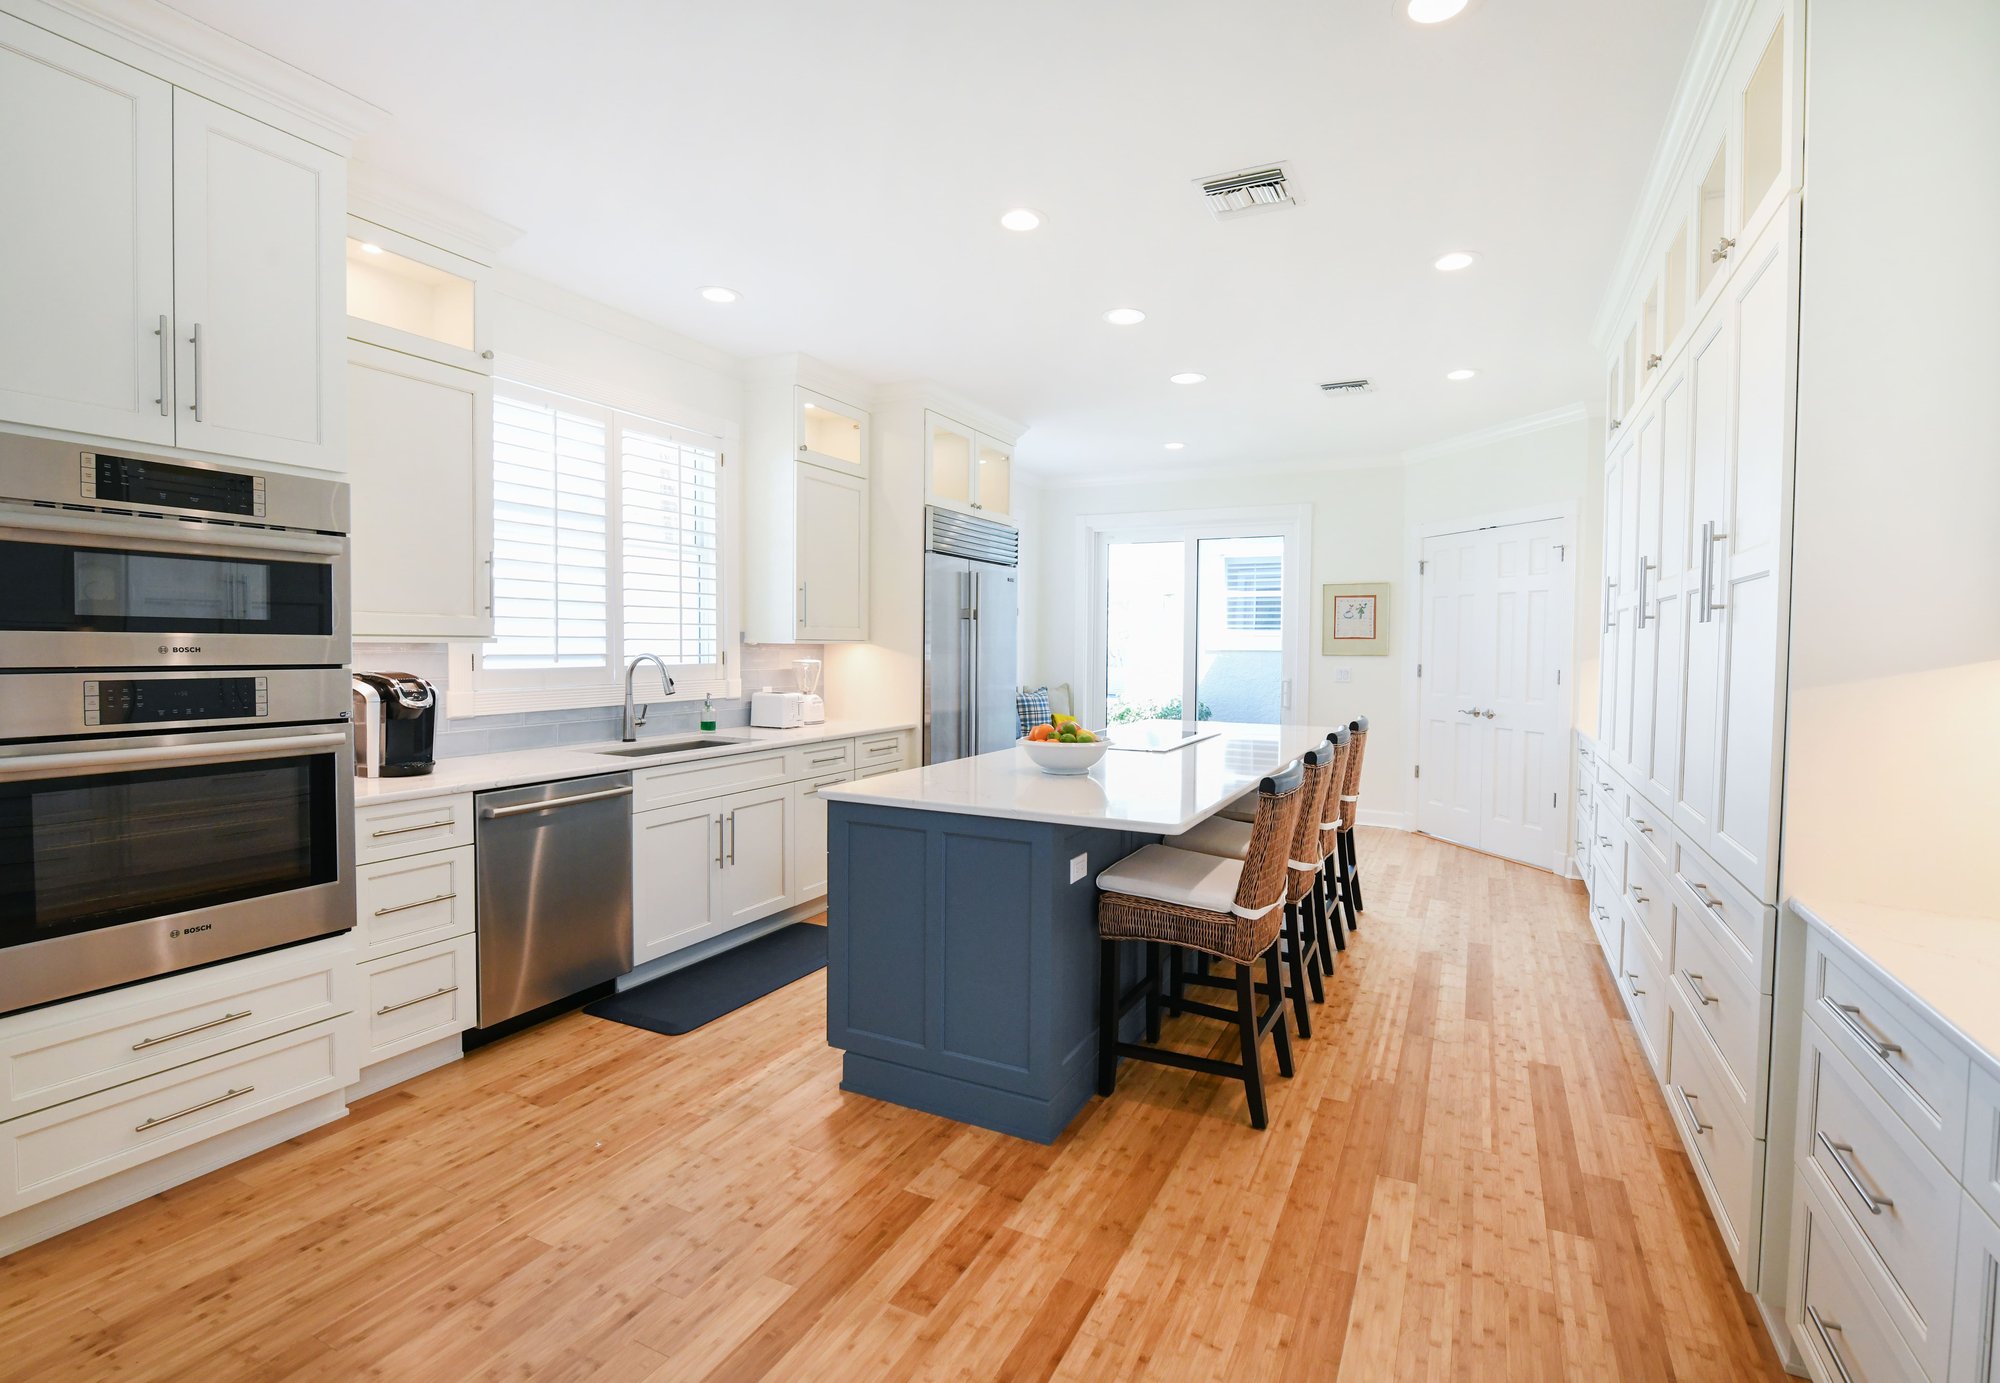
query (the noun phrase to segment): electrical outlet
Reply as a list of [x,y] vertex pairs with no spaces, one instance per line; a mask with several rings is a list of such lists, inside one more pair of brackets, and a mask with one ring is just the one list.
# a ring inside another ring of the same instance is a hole
[[1073,884],[1081,882],[1087,877],[1089,871],[1088,856],[1086,852],[1075,856],[1070,860],[1069,877],[1069,882]]
[[1352,683],[1352,669],[1345,667],[1339,667],[1334,670],[1333,680],[1335,684],[1347,685]]

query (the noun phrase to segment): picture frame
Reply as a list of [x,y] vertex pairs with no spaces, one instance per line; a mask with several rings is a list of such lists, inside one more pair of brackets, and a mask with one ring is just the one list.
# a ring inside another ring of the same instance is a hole
[[1322,656],[1386,656],[1390,651],[1389,599],[1391,583],[1385,582],[1326,583],[1322,588]]

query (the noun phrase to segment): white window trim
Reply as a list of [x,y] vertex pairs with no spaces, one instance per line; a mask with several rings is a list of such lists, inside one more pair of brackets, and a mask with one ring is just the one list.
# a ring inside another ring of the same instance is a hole
[[[612,411],[718,450],[718,588],[717,637],[718,664],[668,665],[676,686],[670,699],[680,701],[707,696],[731,700],[740,697],[738,468],[727,464],[736,442],[734,427],[682,409],[622,396],[619,390],[594,387],[579,377],[521,360],[497,361],[496,387],[512,386],[530,395]],[[613,592],[609,620],[611,645],[619,661],[607,668],[482,670],[478,665],[479,642],[453,643],[449,648],[445,710],[451,718],[621,705],[624,697],[622,586]],[[649,664],[642,669],[635,687],[635,699],[657,703],[663,699],[657,670]],[[670,421],[674,417],[693,417],[700,425]],[[611,515],[611,532],[617,533],[616,505]]]

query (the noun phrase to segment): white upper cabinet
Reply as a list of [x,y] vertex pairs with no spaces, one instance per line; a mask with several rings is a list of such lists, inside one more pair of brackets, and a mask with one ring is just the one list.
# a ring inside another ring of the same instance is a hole
[[176,350],[184,380],[179,391],[178,445],[200,450],[330,469],[341,467],[344,432],[343,386],[345,169],[344,160],[314,145],[184,91],[176,91],[174,125]]
[[466,369],[490,372],[490,352],[486,351],[480,287],[484,266],[362,218],[349,216],[344,248],[347,326],[348,337]]
[[13,422],[168,446],[175,441],[172,395],[173,273],[173,88],[167,83],[0,13],[0,260],[0,417]]
[[868,472],[868,412],[801,386],[795,388],[796,455],[798,459],[861,475]]
[[1011,522],[1012,470],[1013,445],[929,409],[924,414],[926,497],[928,503],[1004,522]]
[[846,389],[828,370],[799,356],[772,362],[748,398],[743,491],[753,509],[745,528],[743,633],[753,643],[866,641],[870,626],[870,412],[799,380]]
[[865,640],[868,631],[869,495],[865,480],[804,462],[796,467],[795,501],[796,601],[795,624],[788,641],[803,642]]

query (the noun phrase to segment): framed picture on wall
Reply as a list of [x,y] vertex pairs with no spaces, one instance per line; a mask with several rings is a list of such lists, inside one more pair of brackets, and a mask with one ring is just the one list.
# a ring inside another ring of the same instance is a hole
[[1323,623],[1322,654],[1328,656],[1386,656],[1389,652],[1389,582],[1363,582],[1359,583],[1330,583],[1323,586]]

